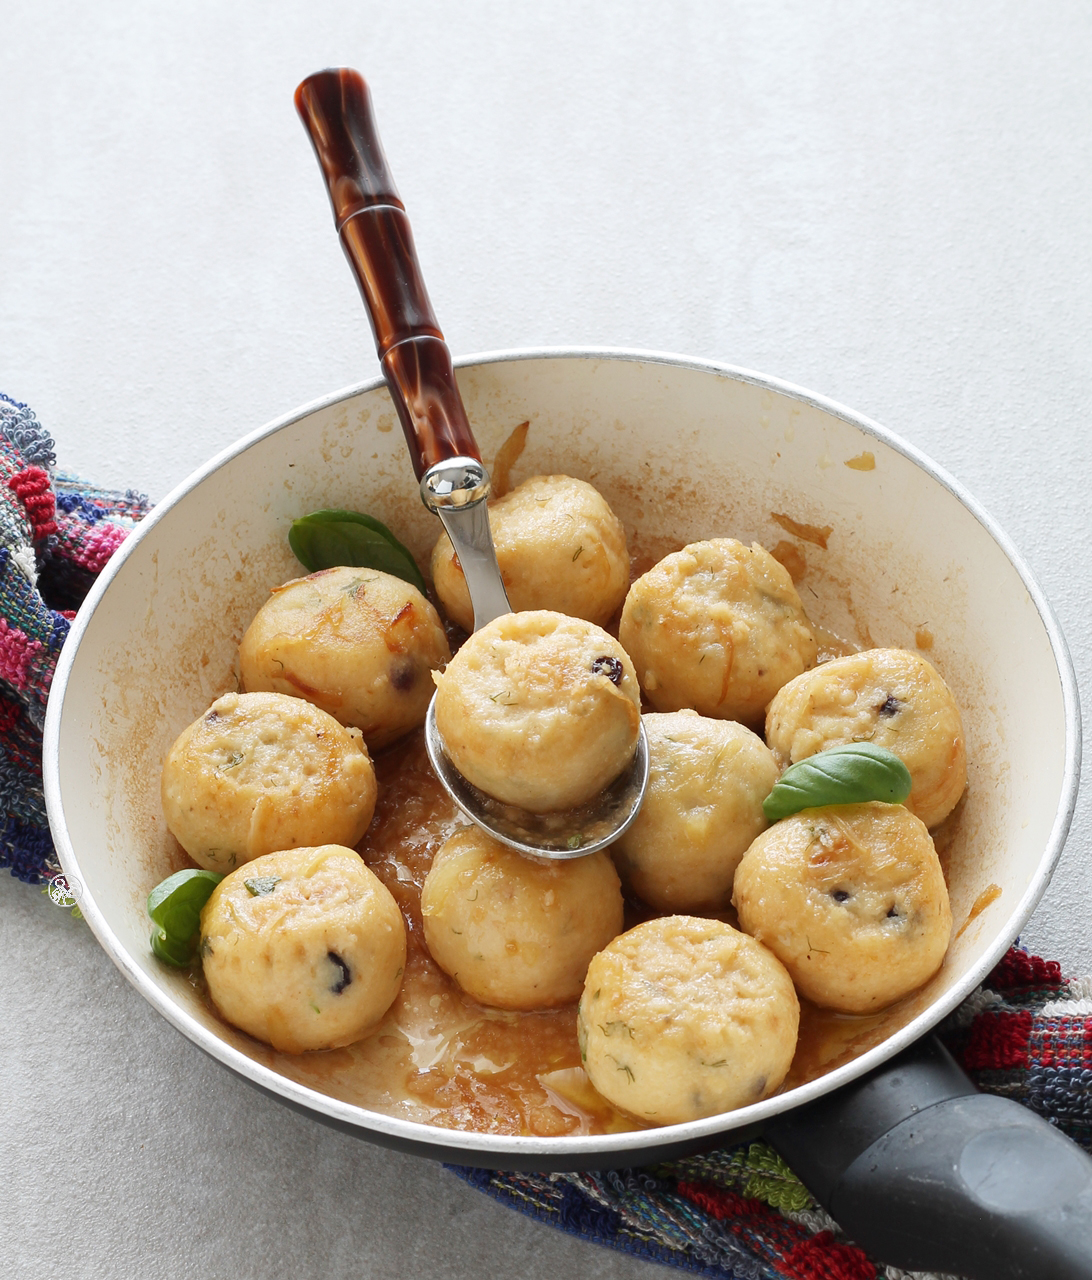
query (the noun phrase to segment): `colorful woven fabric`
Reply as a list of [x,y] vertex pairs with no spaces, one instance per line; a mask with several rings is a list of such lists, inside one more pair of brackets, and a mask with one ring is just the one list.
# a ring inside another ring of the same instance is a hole
[[60,649],[69,631],[69,622],[103,565],[150,506],[142,494],[107,492],[55,474],[54,444],[29,407],[0,393],[0,812],[0,867],[33,884],[59,871],[49,833],[42,790],[41,747],[46,700]]
[[[541,1175],[497,1172],[449,1166],[458,1176],[513,1208],[586,1239],[700,1275],[728,1280],[900,1280],[911,1273],[878,1264],[846,1238],[774,1150],[763,1142],[752,1142],[667,1164],[608,1172]],[[1088,1150],[1092,1150],[1092,979],[1063,980],[1059,966],[1013,947],[979,989],[945,1022],[940,1035],[980,1089],[1014,1099],[1038,1112]]]
[[[595,1243],[716,1280],[902,1280],[907,1273],[877,1264],[845,1237],[773,1149],[763,1142],[750,1142],[667,1164],[608,1172],[534,1175],[450,1167],[460,1177],[512,1208]],[[100,570],[150,505],[142,494],[101,490],[55,473],[53,442],[27,406],[0,394],[0,800],[3,806],[0,866],[32,884],[59,872],[49,834],[42,791],[41,732],[49,686],[72,617]],[[1015,1099],[1039,1112],[1087,1149],[1092,1149],[1092,979],[1064,981],[1058,965],[1012,948],[984,985],[959,1008],[941,1031],[946,1043],[981,1089]]]

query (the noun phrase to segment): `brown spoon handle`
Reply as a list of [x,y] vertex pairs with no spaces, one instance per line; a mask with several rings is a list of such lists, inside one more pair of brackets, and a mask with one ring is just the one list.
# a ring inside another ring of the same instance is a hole
[[407,439],[417,479],[432,465],[459,456],[481,460],[454,376],[452,361],[423,282],[409,221],[392,179],[375,126],[367,84],[357,71],[342,68],[324,70],[304,79],[295,92],[295,105],[311,138],[329,193],[339,236],[370,316],[380,362]]

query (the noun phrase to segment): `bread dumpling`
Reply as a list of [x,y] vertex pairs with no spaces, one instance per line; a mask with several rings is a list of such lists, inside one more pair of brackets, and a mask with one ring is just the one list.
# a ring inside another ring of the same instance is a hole
[[734,539],[722,538],[692,544],[668,556],[632,584],[625,601],[618,636],[634,663],[642,689],[656,710],[666,712],[690,707],[705,716],[738,720],[749,725],[760,723],[765,707],[780,687],[815,663],[817,645],[801,601],[787,570],[757,543],[749,547]]
[[477,827],[467,827],[452,835],[436,854],[422,889],[421,904],[425,941],[434,960],[473,998],[488,1006],[519,1010],[545,1009],[578,1000],[591,957],[623,930],[623,901],[618,877],[605,850],[571,860],[555,861],[527,857],[489,837]]
[[649,921],[621,934],[590,963],[578,1014],[578,1033],[585,1069],[595,1088],[612,1103],[633,1115],[656,1124],[683,1123],[757,1102],[779,1089],[795,1054],[799,1022],[799,1003],[788,973],[774,955],[758,942],[723,922],[684,916],[668,916]]
[[756,839],[737,868],[733,898],[742,928],[767,946],[787,968],[800,993],[817,1004],[845,1013],[865,1014],[878,1011],[922,985],[938,970],[950,941],[952,919],[945,880],[933,842],[923,822],[901,805],[870,802],[808,809],[776,823]]
[[208,871],[227,872],[255,858],[274,851],[331,842],[352,846],[362,838],[374,813],[377,791],[374,769],[359,729],[344,727],[325,712],[303,700],[276,693],[230,694],[218,698],[208,711],[181,733],[167,755],[161,778],[162,804],[167,826],[193,860]]
[[414,586],[393,575],[366,568],[339,567],[320,571],[275,588],[244,634],[239,651],[241,677],[247,691],[272,691],[305,698],[347,725],[358,727],[371,750],[379,749],[423,723],[432,692],[431,671],[450,660],[450,646],[435,608]]
[[[629,580],[629,561],[624,528],[601,494],[587,482],[563,475],[533,476],[489,505],[489,524],[507,596],[514,611],[551,610],[605,625],[623,603]],[[473,612],[465,579],[447,533],[442,534],[433,548],[431,567],[436,592],[448,616],[469,632],[473,629]]]
[[442,673],[437,673],[436,723],[451,761],[463,776],[487,795],[537,814],[573,808],[594,798],[628,766],[635,752],[640,728],[640,694],[631,660],[615,639],[589,622],[546,611],[503,615],[471,635]]
[[917,653],[900,649],[872,649],[828,661],[787,683],[772,700],[766,716],[766,739],[782,769],[831,746],[868,741],[898,754],[909,770],[913,786],[905,806],[931,828],[943,820],[956,805],[967,783],[965,742],[960,711],[946,683],[932,665]]
[[736,722],[712,719],[687,710],[643,716],[650,754],[649,786],[637,818],[609,849],[627,890],[657,911],[695,913],[723,911],[729,904],[736,866],[755,837],[768,826],[761,806],[780,774],[772,753],[755,733]]
[[354,851],[335,844],[269,854],[230,874],[215,888],[201,914],[200,955],[212,1002],[228,1023],[288,1054],[341,1047],[359,1040],[381,1020],[400,990],[406,959],[406,927],[394,897]]

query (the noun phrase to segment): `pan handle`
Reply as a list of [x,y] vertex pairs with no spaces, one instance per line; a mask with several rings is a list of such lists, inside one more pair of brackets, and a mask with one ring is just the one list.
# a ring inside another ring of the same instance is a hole
[[405,434],[418,481],[432,465],[455,458],[481,460],[455,380],[451,357],[425,288],[407,215],[391,176],[376,129],[367,84],[356,70],[340,68],[323,70],[305,79],[296,90],[295,104],[310,137],[326,183],[341,244],[354,273],[371,320],[381,365]]
[[1092,1280],[1092,1158],[1042,1118],[1013,1100],[979,1093],[937,1039],[929,1037],[864,1079],[806,1108],[797,1109],[767,1125],[766,1136],[851,1238],[884,1263],[906,1269],[954,1272],[973,1280]]

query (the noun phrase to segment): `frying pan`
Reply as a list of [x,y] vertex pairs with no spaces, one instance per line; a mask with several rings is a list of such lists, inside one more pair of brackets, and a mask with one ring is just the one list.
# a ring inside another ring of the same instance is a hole
[[956,930],[945,964],[930,983],[880,1016],[839,1021],[781,1094],[725,1115],[654,1130],[547,1138],[451,1131],[360,1105],[315,1059],[282,1056],[220,1022],[184,974],[167,971],[150,954],[144,901],[151,886],[186,862],[159,813],[158,782],[162,757],[178,732],[235,682],[235,645],[271,586],[298,572],[284,536],[292,518],[321,507],[363,508],[392,526],[421,561],[436,538],[435,522],[421,505],[385,385],[380,379],[333,394],[268,425],[212,460],[159,504],[110,562],[77,618],[58,664],[46,720],[43,775],[51,825],[65,874],[83,886],[82,911],[107,953],[147,1000],[193,1042],[257,1089],[328,1124],[392,1147],[463,1164],[544,1171],[633,1165],[668,1159],[764,1131],[854,1238],[890,1263],[988,1277],[1092,1277],[1092,1160],[1023,1107],[978,1095],[927,1033],[962,1001],[997,963],[1039,900],[1064,844],[1075,801],[1080,755],[1080,719],[1074,675],[1063,638],[1037,585],[1005,535],[958,483],[882,426],[803,389],[734,367],[650,352],[582,349],[494,353],[455,363],[454,374],[484,455],[491,458],[516,425],[531,422],[521,474],[564,472],[593,481],[623,520],[637,559],[650,562],[689,541],[718,535],[791,546],[802,570],[799,588],[815,625],[860,644],[922,648],[943,673],[964,713],[969,763],[968,794],[941,837]]

